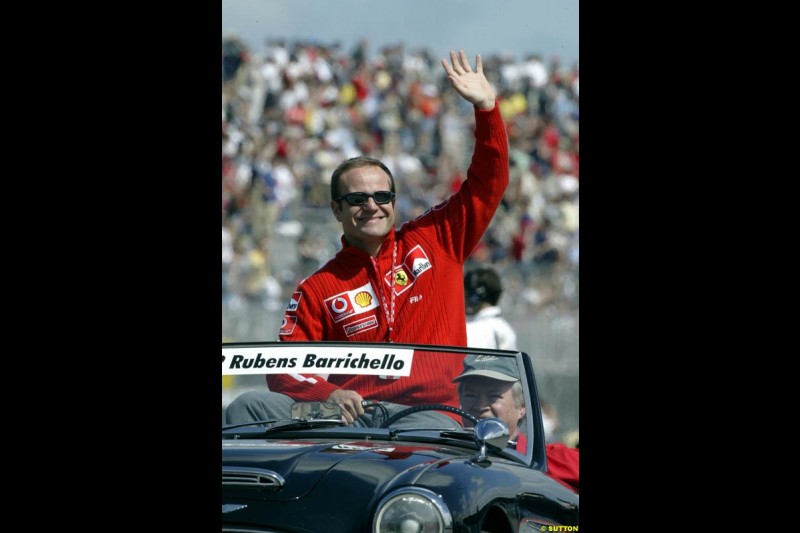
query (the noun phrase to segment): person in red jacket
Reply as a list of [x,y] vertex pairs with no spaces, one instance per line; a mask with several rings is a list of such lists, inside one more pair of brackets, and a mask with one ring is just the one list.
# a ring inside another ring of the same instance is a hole
[[[525,436],[520,430],[520,425],[525,419],[527,410],[521,383],[518,377],[513,359],[487,355],[467,355],[464,360],[463,372],[453,380],[457,384],[460,403],[462,409],[477,418],[495,417],[504,421],[509,428],[509,447],[524,453],[527,444]],[[570,448],[561,443],[548,443],[545,447],[548,473],[556,480],[577,492],[579,488],[579,448]],[[471,422],[466,418],[462,420],[465,426],[472,426]]]
[[[323,340],[332,341],[399,342],[457,346],[467,345],[463,281],[463,265],[489,225],[509,183],[509,158],[507,133],[493,89],[484,74],[481,56],[477,54],[474,71],[463,50],[450,53],[450,63],[442,58],[442,64],[452,87],[475,108],[475,147],[465,182],[450,198],[396,229],[395,182],[390,170],[379,160],[362,156],[346,160],[337,167],[331,177],[331,210],[342,226],[341,250],[324,266],[299,283],[288,305],[278,334],[281,341]],[[459,405],[455,387],[445,386],[461,371],[461,361],[455,357],[433,357],[416,361],[413,376],[276,374],[266,376],[269,390],[244,393],[227,407],[226,422],[230,424],[278,418],[287,413],[293,401],[331,401],[340,405],[347,424],[364,415],[364,399],[408,405],[434,404]],[[439,413],[423,414],[440,417],[457,427],[458,416]]]

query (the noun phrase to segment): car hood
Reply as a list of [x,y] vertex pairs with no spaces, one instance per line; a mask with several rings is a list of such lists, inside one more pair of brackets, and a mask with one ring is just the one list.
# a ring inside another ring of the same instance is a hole
[[[426,466],[453,456],[453,451],[421,444],[414,445],[372,441],[352,440],[329,442],[314,440],[279,440],[248,439],[242,440],[223,441],[223,493],[243,492],[259,499],[288,501],[303,497],[327,480],[331,480],[339,491],[343,479],[347,479],[350,487],[367,486],[374,490],[379,490],[399,475],[421,470]],[[248,473],[255,475],[261,474],[267,476],[266,485],[256,489],[258,481],[247,477]],[[275,474],[274,481],[270,481],[269,472]]]
[[278,439],[223,439],[222,454],[223,481],[222,488],[223,523],[238,527],[254,527],[266,524],[273,528],[296,531],[352,532],[364,530],[379,500],[394,489],[407,486],[425,487],[447,499],[454,520],[465,520],[492,501],[506,500],[509,494],[528,494],[535,499],[544,494],[556,495],[561,502],[547,512],[554,518],[570,516],[577,507],[577,496],[543,473],[515,461],[498,457],[479,463],[471,460],[477,455],[474,449],[447,444],[348,439]]

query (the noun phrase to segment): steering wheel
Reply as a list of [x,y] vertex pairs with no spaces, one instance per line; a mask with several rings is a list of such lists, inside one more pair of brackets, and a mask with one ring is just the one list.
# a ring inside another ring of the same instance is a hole
[[471,421],[473,424],[477,424],[478,420],[476,417],[459,408],[454,407],[442,404],[429,404],[425,405],[421,405],[408,408],[396,413],[387,419],[379,428],[387,428],[393,423],[407,416],[417,412],[437,410],[438,411],[445,411],[457,414]]

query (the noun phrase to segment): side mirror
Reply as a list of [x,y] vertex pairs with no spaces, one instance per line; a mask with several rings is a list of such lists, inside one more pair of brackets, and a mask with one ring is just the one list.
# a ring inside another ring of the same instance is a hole
[[498,418],[491,417],[479,420],[474,430],[474,435],[475,441],[480,447],[479,455],[475,460],[479,462],[486,460],[487,446],[497,450],[501,450],[507,447],[510,433],[507,424]]

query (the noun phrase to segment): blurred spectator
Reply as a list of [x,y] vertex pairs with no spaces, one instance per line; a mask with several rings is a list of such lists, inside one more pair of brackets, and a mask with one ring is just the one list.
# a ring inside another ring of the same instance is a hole
[[510,324],[501,315],[502,311],[497,304],[503,290],[499,275],[493,268],[477,268],[464,274],[465,307],[467,315],[467,345],[471,347],[479,347],[508,350],[516,350],[516,333]]
[[576,428],[565,433],[562,440],[564,445],[570,447],[579,448],[579,429]]
[[548,443],[552,443],[558,441],[557,435],[560,430],[560,424],[555,406],[551,403],[543,399],[540,399],[540,405],[542,413],[543,424],[545,433],[545,441]]
[[223,82],[229,82],[235,78],[240,67],[247,57],[247,51],[245,46],[237,36],[233,35],[223,39],[222,45],[222,78]]

